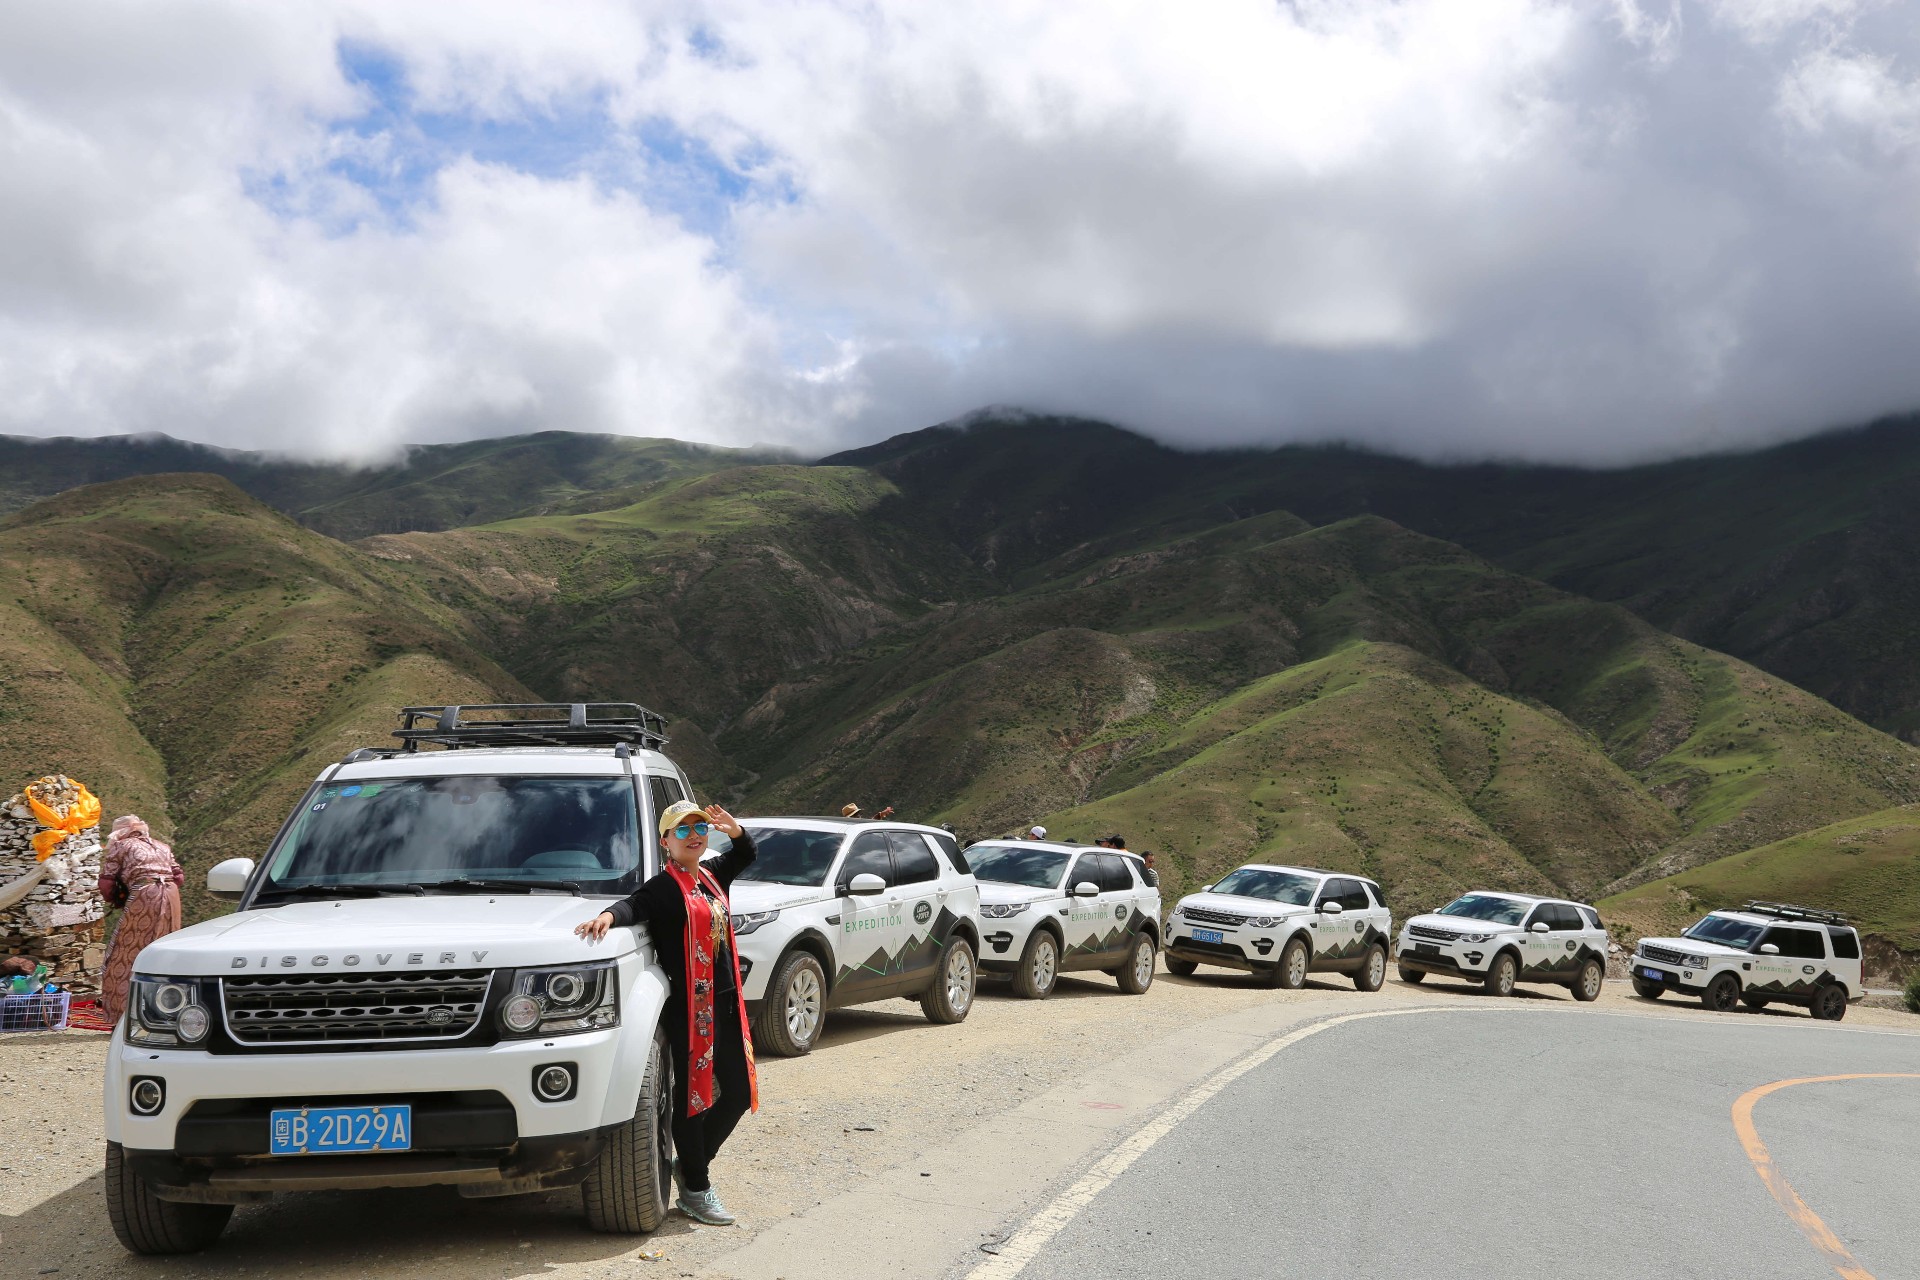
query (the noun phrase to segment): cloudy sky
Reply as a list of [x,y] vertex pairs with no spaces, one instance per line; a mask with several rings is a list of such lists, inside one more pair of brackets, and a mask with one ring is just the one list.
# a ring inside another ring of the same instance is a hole
[[84,0],[0,5],[0,431],[36,435],[156,431],[226,445],[365,457],[399,444],[560,427],[827,451],[996,405],[1106,417],[1180,443],[1346,439],[1435,457],[1495,456],[1605,463],[1740,446],[1920,407],[1920,21],[1910,3],[1863,0],[1046,0],[429,4]]

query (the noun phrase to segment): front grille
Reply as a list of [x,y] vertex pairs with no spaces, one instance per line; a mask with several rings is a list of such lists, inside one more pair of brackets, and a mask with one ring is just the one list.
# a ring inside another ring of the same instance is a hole
[[1445,942],[1454,941],[1465,935],[1461,932],[1423,924],[1409,924],[1408,931],[1411,936]]
[[1248,917],[1231,913],[1193,908],[1186,908],[1183,914],[1186,920],[1199,923],[1235,926],[1244,924]]
[[1688,967],[1686,955],[1682,952],[1650,945],[1643,942],[1639,948],[1641,954],[1647,958],[1659,962]]
[[458,1040],[476,1027],[485,1006],[492,973],[483,969],[413,973],[315,974],[223,978],[222,999],[228,1033],[242,1046],[363,1043],[428,1040]]

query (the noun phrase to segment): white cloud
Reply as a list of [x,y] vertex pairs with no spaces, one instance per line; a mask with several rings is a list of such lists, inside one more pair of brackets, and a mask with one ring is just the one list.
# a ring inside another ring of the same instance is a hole
[[[367,453],[398,441],[559,427],[829,447],[912,428],[989,403],[1109,416],[1171,439],[1201,442],[1344,438],[1421,453],[1612,461],[1758,442],[1920,405],[1920,216],[1915,36],[1893,6],[1824,0],[1620,0],[1609,6],[1542,0],[1224,0],[1202,7],[1129,0],[781,5],[718,0],[705,4],[383,4],[92,6],[90,28],[26,5],[0,13],[0,166],[20,179],[0,190],[0,430],[51,433],[158,429],[222,443]],[[341,49],[388,58],[406,83],[411,118],[342,71]]]

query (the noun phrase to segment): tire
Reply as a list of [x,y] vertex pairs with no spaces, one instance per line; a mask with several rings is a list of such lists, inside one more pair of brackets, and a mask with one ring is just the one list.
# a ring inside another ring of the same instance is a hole
[[1489,995],[1505,998],[1514,995],[1518,978],[1518,962],[1511,952],[1501,952],[1494,957],[1483,979],[1484,988]]
[[824,1024],[826,981],[824,971],[817,958],[805,951],[793,951],[782,959],[770,982],[754,1035],[756,1049],[777,1057],[798,1057],[809,1053],[818,1040]]
[[1169,972],[1176,976],[1187,977],[1193,975],[1197,970],[1198,966],[1197,962],[1174,957],[1170,955],[1165,958],[1165,964]]
[[1665,993],[1665,984],[1653,984],[1635,976],[1632,980],[1634,992],[1643,999],[1658,1000]]
[[1153,980],[1157,950],[1153,937],[1144,933],[1138,933],[1129,951],[1127,961],[1114,972],[1121,991],[1130,995],[1142,995],[1149,989]]
[[1398,967],[1398,975],[1401,981],[1411,984],[1420,984],[1428,976],[1426,972],[1422,970],[1411,969],[1403,965]]
[[1012,982],[1014,992],[1025,999],[1045,999],[1056,986],[1059,974],[1059,945],[1053,934],[1047,928],[1034,928],[1023,951]]
[[667,1217],[672,1189],[672,1155],[671,1116],[673,1095],[670,1056],[662,1037],[655,1035],[633,1118],[614,1128],[581,1186],[585,1219],[593,1231],[635,1235],[656,1230]]
[[934,981],[922,995],[921,1005],[927,1020],[941,1024],[956,1024],[966,1019],[973,1003],[977,974],[973,948],[966,938],[957,934],[949,940],[940,957]]
[[1751,1010],[1758,1011],[1766,1009],[1771,1002],[1769,998],[1765,996],[1743,993],[1741,998],[1743,1003]]
[[1281,989],[1299,989],[1304,986],[1309,964],[1309,956],[1306,942],[1301,937],[1293,937],[1283,948],[1278,962],[1271,973],[1270,982],[1273,987]]
[[175,1203],[161,1200],[126,1163],[122,1145],[111,1141],[107,1143],[104,1172],[105,1199],[112,1231],[129,1252],[144,1255],[170,1255],[200,1252],[219,1238],[233,1212],[233,1205]]
[[1384,986],[1388,959],[1385,946],[1377,944],[1369,950],[1360,968],[1355,971],[1353,978],[1356,989],[1365,992],[1376,992]]
[[1848,1002],[1846,989],[1838,984],[1828,984],[1817,989],[1810,1004],[1810,1013],[1814,1019],[1839,1022],[1845,1018]]
[[1589,959],[1581,968],[1572,985],[1571,989],[1575,999],[1582,1002],[1591,1002],[1598,999],[1604,987],[1605,979],[1605,967],[1598,959]]
[[1703,1007],[1716,1012],[1730,1012],[1739,1004],[1741,990],[1739,979],[1730,972],[1724,972],[1713,978],[1700,997]]

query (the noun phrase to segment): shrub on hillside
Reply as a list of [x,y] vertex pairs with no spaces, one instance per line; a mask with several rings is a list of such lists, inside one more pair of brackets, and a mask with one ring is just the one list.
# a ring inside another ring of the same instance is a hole
[[1916,966],[1908,977],[1903,990],[1903,1000],[1906,1008],[1911,1012],[1920,1014],[1920,966]]

